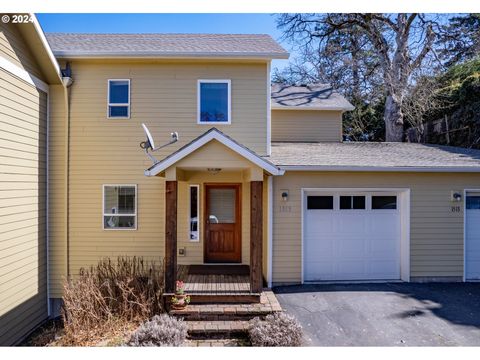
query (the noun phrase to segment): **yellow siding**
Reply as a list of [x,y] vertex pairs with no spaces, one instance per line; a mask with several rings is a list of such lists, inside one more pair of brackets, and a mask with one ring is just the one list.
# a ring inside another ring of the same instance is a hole
[[337,142],[342,140],[342,114],[340,111],[284,110],[272,110],[271,121],[272,125],[272,141],[291,142]]
[[196,169],[205,171],[208,168],[215,167],[223,169],[229,169],[234,170],[243,169],[258,168],[253,163],[228,148],[216,140],[212,140],[186,157],[178,161],[174,166],[181,169]]
[[[411,277],[463,277],[463,204],[452,203],[450,199],[451,191],[472,188],[480,188],[480,178],[479,174],[417,173],[343,173],[323,172],[288,172],[283,176],[274,178],[274,219],[273,242],[273,281],[278,283],[299,282],[301,278],[301,188],[411,188],[411,216],[410,247]],[[281,189],[289,189],[289,199],[287,203],[281,201]],[[461,212],[451,212],[451,205],[462,205]],[[283,211],[279,210],[281,205],[286,206]]]
[[[20,80],[14,76],[0,69],[0,345],[11,345],[18,341],[47,317],[46,233],[46,144],[47,122],[47,94]],[[0,38],[4,47],[11,44],[5,41],[5,31]],[[0,26],[3,32],[4,26]]]
[[[165,180],[160,177],[144,177],[144,170],[152,164],[139,147],[139,143],[145,139],[140,123],[147,123],[158,145],[169,141],[171,131],[179,131],[181,141],[154,154],[160,159],[208,130],[210,126],[196,124],[197,94],[197,79],[232,79],[232,125],[215,126],[261,155],[266,152],[266,64],[260,63],[235,64],[219,62],[140,62],[123,63],[82,62],[72,62],[73,77],[75,81],[71,89],[70,165],[69,213],[70,257],[70,274],[76,274],[81,267],[96,263],[101,257],[123,255],[138,255],[159,260],[164,256],[164,216]],[[102,184],[138,184],[138,230],[102,230]],[[107,82],[109,78],[131,78],[131,119],[107,119]],[[188,228],[186,206],[188,196],[186,183],[179,182],[179,246],[188,245],[187,253],[190,260],[200,262],[203,254],[200,247],[204,243],[196,244],[188,242],[187,232]],[[242,188],[244,211],[242,236],[247,239],[249,218],[248,207],[249,187],[244,184]],[[200,174],[193,174],[190,180],[196,183],[213,180]],[[243,260],[248,263],[248,242],[244,241]],[[230,182],[244,182],[242,177],[231,174]],[[59,265],[54,276],[59,279],[62,261],[58,260]],[[229,174],[219,174],[218,179]],[[211,165],[217,166],[214,160]],[[64,250],[59,246],[59,252]]]
[[[138,149],[138,144],[144,137],[141,125],[142,121],[148,125],[158,144],[169,141],[171,132],[178,131],[181,141],[155,154],[161,158],[184,145],[214,126],[260,155],[266,154],[266,122],[267,114],[266,101],[267,67],[266,63],[178,62],[113,62],[109,63],[95,62],[72,62],[72,69],[75,82],[72,88],[72,152],[87,150],[95,146],[102,146],[109,150],[104,139],[109,136],[108,144],[113,146],[116,152],[127,149],[131,142]],[[198,79],[230,79],[232,96],[232,125],[197,125],[197,83]],[[107,119],[107,79],[126,78],[131,79],[131,119]],[[82,142],[73,141],[81,134],[83,138]]]
[[0,21],[0,56],[6,59],[12,63],[22,68],[28,72],[43,80],[45,79],[39,68],[37,62],[31,52],[19,31],[19,28],[23,26],[32,26],[29,24],[16,24],[10,23],[6,24]]
[[66,230],[66,195],[65,191],[66,171],[66,128],[67,119],[66,115],[65,88],[59,85],[49,87],[50,97],[49,151],[49,259],[50,281],[50,297],[54,298],[58,298],[62,296],[62,281],[67,275],[67,253]]

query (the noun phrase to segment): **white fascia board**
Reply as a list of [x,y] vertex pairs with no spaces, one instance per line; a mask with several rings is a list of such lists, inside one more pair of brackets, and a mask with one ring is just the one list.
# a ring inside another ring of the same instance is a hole
[[44,92],[48,93],[49,89],[49,85],[43,81],[25,70],[17,65],[9,61],[2,57],[0,57],[0,68],[9,73],[13,75]]
[[307,110],[315,111],[321,111],[319,110],[328,111],[350,111],[355,109],[355,107],[351,106],[343,106],[345,107],[339,106],[284,106],[272,105],[271,108],[273,110],[279,110],[300,111],[309,111]]
[[333,165],[325,166],[292,165],[283,166],[279,165],[280,168],[286,171],[333,171],[340,172],[338,171],[353,172],[423,172],[456,173],[456,172],[460,173],[464,172],[471,173],[480,173],[480,167],[475,167],[471,166],[467,167],[435,167],[431,166],[427,167],[385,167],[363,166],[337,166]]
[[46,38],[39,22],[35,15],[36,14],[31,13],[31,19],[32,17],[34,27],[47,53],[51,63],[54,67],[56,72],[61,80],[62,77],[60,67],[54,55]]
[[272,164],[252,153],[216,131],[211,131],[211,132],[198,139],[174,155],[154,165],[152,169],[144,171],[146,176],[154,176],[158,174],[206,144],[212,140],[216,140],[266,171],[273,175],[283,175],[284,171]]

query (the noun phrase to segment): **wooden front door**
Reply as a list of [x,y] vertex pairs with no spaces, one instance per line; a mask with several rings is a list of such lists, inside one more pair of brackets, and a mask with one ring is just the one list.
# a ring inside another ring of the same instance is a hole
[[210,263],[237,263],[241,262],[241,223],[240,184],[207,184],[205,187],[206,204],[205,209],[205,232],[204,261]]

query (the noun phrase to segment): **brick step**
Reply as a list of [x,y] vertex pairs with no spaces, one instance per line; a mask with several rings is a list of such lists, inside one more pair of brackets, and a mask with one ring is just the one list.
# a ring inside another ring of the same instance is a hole
[[[257,293],[248,293],[226,294],[197,293],[189,293],[191,304],[215,304],[219,303],[228,304],[256,303],[260,303],[261,298],[261,294]],[[169,303],[171,298],[174,294],[170,293],[166,293],[162,296],[164,296],[166,303]]]
[[181,318],[188,321],[222,321],[245,320],[249,320],[255,317],[263,317],[274,312],[271,308],[256,308],[249,306],[250,304],[221,305],[217,304],[218,305],[189,305],[185,310],[170,310],[170,315]]
[[221,336],[217,338],[213,338],[212,339],[213,335],[209,335],[204,337],[192,337],[186,340],[185,346],[190,347],[233,347],[252,346],[246,334],[244,335],[227,337]]
[[264,317],[269,314],[280,311],[282,311],[281,307],[272,291],[264,291],[260,297],[260,302],[256,303],[224,304],[226,303],[189,304],[185,309],[179,310],[170,309],[169,313],[174,316],[182,318],[186,320],[220,321],[243,320],[248,320],[257,317]]
[[231,336],[235,334],[244,334],[248,331],[249,321],[235,320],[237,321],[186,321],[188,328],[188,332],[191,337],[198,338],[204,335],[221,335],[226,337]]

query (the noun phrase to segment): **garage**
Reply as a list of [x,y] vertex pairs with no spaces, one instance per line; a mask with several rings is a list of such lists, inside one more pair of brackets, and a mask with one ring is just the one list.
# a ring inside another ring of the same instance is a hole
[[465,198],[465,280],[480,280],[480,192],[467,191]]
[[402,193],[398,191],[343,191],[312,190],[304,192],[303,211],[303,277],[305,282],[326,281],[398,280],[402,279],[402,253],[406,251],[405,220],[402,216]]

